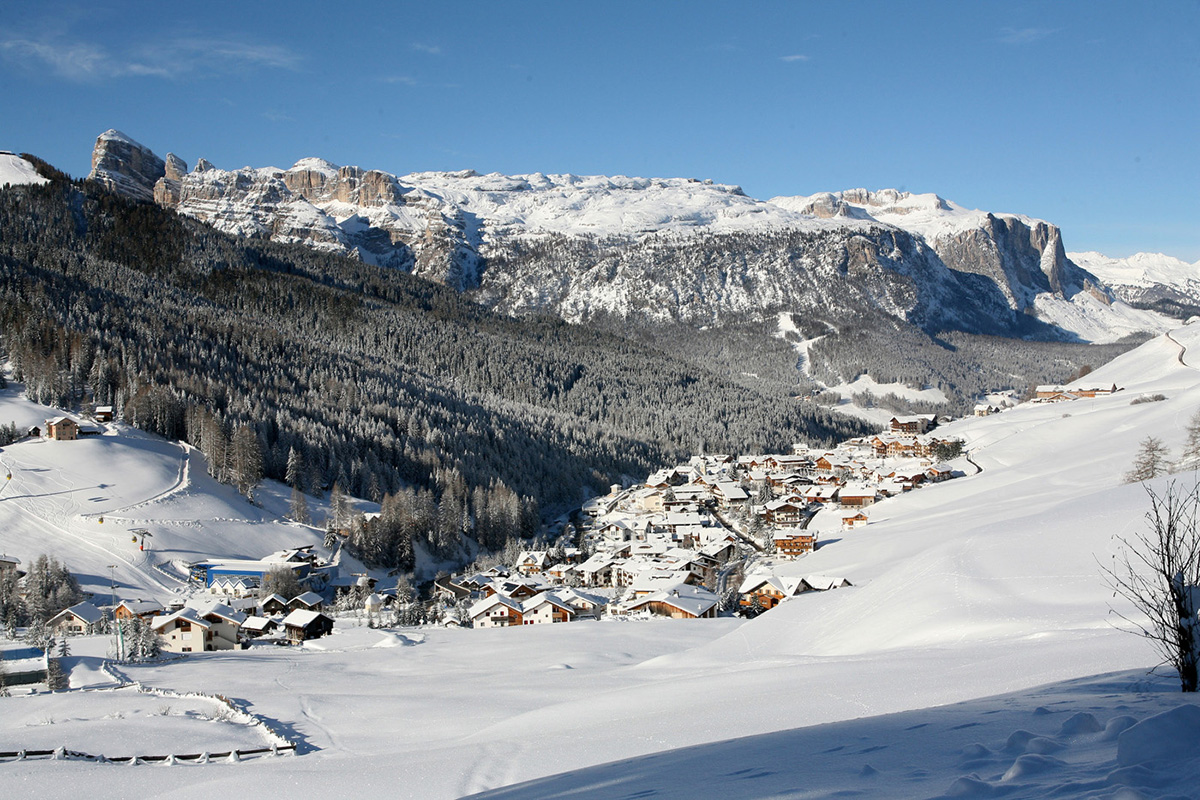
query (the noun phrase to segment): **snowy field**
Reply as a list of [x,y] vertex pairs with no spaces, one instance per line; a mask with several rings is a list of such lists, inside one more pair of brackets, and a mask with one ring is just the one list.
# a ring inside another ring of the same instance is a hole
[[[589,622],[478,631],[433,629],[386,631],[350,626],[304,648],[256,648],[124,669],[129,678],[156,688],[227,694],[299,742],[299,754],[238,764],[122,767],[34,760],[0,764],[0,796],[69,796],[85,787],[94,796],[199,796],[250,791],[332,796],[384,791],[390,797],[445,798],[492,790],[497,797],[1165,797],[1196,796],[1200,785],[1200,711],[1168,675],[1149,675],[1157,658],[1143,640],[1116,629],[1110,606],[1129,613],[1104,585],[1098,565],[1111,559],[1114,535],[1137,531],[1147,506],[1144,489],[1121,484],[1143,437],[1154,434],[1178,454],[1187,422],[1200,404],[1200,326],[1157,338],[1092,373],[1093,382],[1125,387],[1112,397],[1016,408],[993,416],[960,420],[942,430],[964,438],[982,472],[880,503],[867,526],[824,539],[821,549],[790,566],[796,574],[845,575],[854,587],[796,597],[754,620]],[[279,541],[311,535],[201,478],[202,462],[177,447],[121,429],[87,446],[105,446],[105,464],[130,449],[129,484],[115,471],[54,456],[69,445],[20,443],[0,455],[22,470],[22,485],[0,502],[0,547],[29,559],[44,547],[107,588],[107,569],[129,539],[103,539],[110,517],[156,526],[156,549],[267,553]],[[104,641],[82,642],[72,686],[99,680]],[[7,745],[31,728],[8,710],[20,697],[0,700],[0,743]],[[154,593],[156,572],[134,557],[121,564],[123,582]],[[1160,392],[1166,401],[1130,405],[1132,398]]]

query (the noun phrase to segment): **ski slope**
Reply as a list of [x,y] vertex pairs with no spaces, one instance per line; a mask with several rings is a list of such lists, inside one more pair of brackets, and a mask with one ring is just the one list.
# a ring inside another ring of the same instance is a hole
[[[797,573],[844,575],[854,587],[796,597],[754,620],[589,622],[492,630],[378,630],[344,624],[333,636],[298,649],[262,648],[126,669],[131,677],[154,687],[221,693],[241,700],[302,742],[298,756],[241,763],[170,768],[188,773],[65,762],[15,762],[0,766],[0,792],[14,797],[33,783],[66,794],[208,797],[223,792],[272,792],[286,785],[306,796],[376,793],[412,798],[446,798],[491,791],[495,797],[830,797],[852,795],[901,797],[1123,797],[1188,795],[1200,777],[1200,712],[1169,675],[1149,675],[1157,659],[1145,641],[1117,629],[1112,609],[1132,613],[1104,584],[1099,569],[1113,554],[1113,536],[1137,531],[1147,504],[1144,488],[1120,483],[1144,436],[1158,436],[1177,453],[1189,418],[1200,405],[1200,325],[1152,340],[1090,374],[1089,383],[1123,386],[1116,395],[1057,404],[1025,405],[987,417],[963,419],[942,430],[963,437],[982,472],[875,505],[869,526],[824,538],[821,549],[789,567]],[[213,509],[228,501],[201,493],[193,464],[190,487],[172,492],[173,445],[129,440],[147,453],[146,484],[121,490],[111,512],[149,521],[159,506],[174,515],[159,522],[164,544],[187,546],[185,515],[194,509],[214,531]],[[87,490],[72,499],[82,509],[65,515],[64,543],[88,528]],[[23,731],[8,713],[0,715],[0,743],[19,743]],[[236,523],[246,536],[280,525],[248,514]],[[100,561],[81,546],[77,556],[95,572]],[[1130,405],[1134,397],[1162,393],[1166,401]],[[114,736],[126,725],[154,722],[113,720]],[[37,696],[0,700],[36,705]]]
[[[259,507],[209,477],[203,456],[185,445],[166,441],[120,424],[83,423],[104,433],[63,442],[31,437],[0,449],[0,480],[11,474],[0,489],[0,551],[28,563],[45,552],[66,563],[86,590],[106,599],[114,592],[119,599],[156,599],[163,603],[184,592],[182,565],[215,556],[257,558],[282,548],[320,543],[318,530],[281,520],[287,497],[278,485],[263,484]],[[0,422],[15,422],[22,431],[61,415],[62,411],[29,402],[23,397],[20,383],[0,391]],[[148,530],[145,551],[131,531]]]

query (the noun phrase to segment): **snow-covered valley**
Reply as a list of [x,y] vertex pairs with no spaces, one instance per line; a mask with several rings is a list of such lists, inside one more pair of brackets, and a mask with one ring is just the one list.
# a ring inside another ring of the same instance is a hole
[[[1136,531],[1148,504],[1143,487],[1121,483],[1142,438],[1153,434],[1178,451],[1187,421],[1200,401],[1200,329],[1186,327],[1121,356],[1088,378],[1124,387],[1115,395],[1017,408],[944,426],[943,433],[961,436],[982,472],[881,503],[866,528],[846,532],[795,563],[798,571],[850,576],[853,588],[796,597],[756,619],[607,621],[489,630],[339,628],[333,636],[298,648],[261,648],[123,668],[128,677],[151,687],[222,694],[238,700],[299,742],[298,754],[231,764],[125,767],[69,761],[8,762],[0,770],[0,792],[67,796],[85,787],[96,796],[206,794],[290,786],[304,796],[380,791],[412,798],[450,797],[496,789],[502,797],[629,796],[833,797],[848,791],[895,796],[1131,797],[1187,794],[1200,768],[1196,751],[1185,748],[1145,765],[1145,751],[1116,740],[1123,727],[1192,702],[1169,675],[1148,676],[1156,658],[1144,640],[1117,629],[1111,607],[1130,613],[1104,584],[1099,567],[1113,554],[1113,535]],[[27,560],[44,551],[59,555],[97,595],[107,594],[112,563],[120,591],[164,598],[177,587],[149,561],[253,553],[317,540],[317,531],[281,521],[282,493],[264,490],[260,509],[206,478],[198,455],[120,427],[108,434],[76,442],[23,442],[0,452],[13,477],[0,500],[0,549]],[[60,716],[67,694],[4,698],[22,713],[0,715],[0,750],[25,747],[29,722]],[[112,682],[96,669],[109,641],[84,638],[74,645],[73,687]],[[1196,739],[1196,722],[1191,717],[1153,721],[1140,734],[1161,745],[1180,735]],[[55,410],[33,407],[9,390],[0,406],[0,419],[37,424]],[[92,741],[106,729],[118,756],[127,725],[156,725],[152,714],[88,723]],[[155,531],[149,556],[125,532],[134,524]],[[1156,393],[1162,402],[1131,404],[1131,399]],[[528,786],[501,787],[567,772]]]

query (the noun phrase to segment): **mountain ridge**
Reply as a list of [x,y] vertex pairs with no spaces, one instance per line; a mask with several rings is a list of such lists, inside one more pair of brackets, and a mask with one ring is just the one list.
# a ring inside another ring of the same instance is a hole
[[[483,303],[510,313],[549,312],[575,323],[604,316],[639,326],[674,321],[706,326],[765,319],[779,313],[821,310],[837,317],[871,308],[931,332],[943,329],[1031,338],[1112,341],[1138,330],[1163,327],[1149,315],[1131,320],[1104,312],[1117,299],[1100,280],[1068,259],[1057,226],[1021,215],[972,211],[936,196],[860,189],[763,201],[747,196],[738,186],[683,178],[451,172],[418,172],[402,176],[305,157],[286,170],[274,167],[221,170],[201,159],[192,171],[173,153],[164,160],[118,131],[107,131],[97,139],[91,177],[129,196],[154,201],[232,234],[305,245],[405,271],[473,293]],[[1092,297],[1085,312],[1062,313],[1060,305]],[[1071,328],[1078,314],[1114,321]],[[635,263],[650,251],[649,265]]]

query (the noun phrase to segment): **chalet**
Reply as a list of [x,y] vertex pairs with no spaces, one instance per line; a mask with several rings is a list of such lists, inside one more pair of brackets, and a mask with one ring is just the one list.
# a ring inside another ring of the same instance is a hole
[[794,558],[813,551],[816,547],[816,534],[807,530],[797,529],[786,529],[775,533],[774,542],[778,555],[787,558]]
[[816,503],[824,505],[830,504],[837,500],[840,487],[835,485],[825,485],[806,488],[804,492],[804,499],[809,503]]
[[94,412],[94,419],[99,422],[111,422],[114,417],[113,407],[109,405],[95,407]]
[[45,623],[47,628],[61,635],[79,635],[91,633],[97,624],[101,622],[104,616],[102,612],[92,604],[88,602],[82,602],[60,612]]
[[162,614],[164,610],[161,604],[155,601],[139,600],[123,600],[113,609],[113,616],[116,621],[128,620],[136,617],[145,620],[150,620],[154,617]]
[[846,529],[851,529],[865,526],[870,519],[866,513],[860,511],[852,515],[844,515],[842,518],[842,526]]
[[295,597],[288,601],[288,609],[292,611],[301,610],[322,611],[324,607],[324,600],[319,594],[309,591]]
[[244,636],[249,639],[258,638],[273,633],[278,627],[278,623],[274,620],[267,617],[259,616],[248,616],[243,623],[241,627],[241,631]]
[[287,599],[276,593],[260,600],[259,607],[263,615],[272,615],[285,614],[289,610]]
[[68,417],[63,416],[50,420],[46,420],[46,435],[48,439],[59,441],[66,441],[77,440],[79,433],[79,427],[77,423]]
[[599,616],[606,604],[604,598],[588,594],[572,588],[564,588],[554,592],[555,597],[560,601],[571,607],[577,617],[586,616]]
[[544,592],[522,603],[521,614],[523,625],[558,623],[571,622],[575,615],[575,610],[554,595],[547,592]]
[[739,604],[744,610],[754,607],[756,597],[758,606],[763,610],[770,610],[787,598],[797,594],[802,582],[799,578],[771,576],[748,576],[739,587]]
[[629,541],[633,535],[632,527],[624,521],[619,520],[615,520],[606,523],[596,529],[596,532],[605,539],[620,541]]
[[167,615],[154,618],[151,624],[152,629],[158,634],[162,648],[168,652],[180,653],[231,650],[239,646],[238,638],[241,625],[245,620],[245,615],[218,604],[205,609],[186,607]]
[[515,567],[523,575],[529,575],[543,572],[548,564],[548,554],[544,551],[523,551],[519,554]]
[[745,490],[740,487],[737,483],[729,481],[724,481],[716,483],[715,494],[721,507],[735,507],[744,505],[748,502],[749,497]]
[[502,595],[496,594],[483,599],[472,605],[467,614],[476,628],[501,627],[523,624],[522,606],[520,601]]
[[706,618],[715,618],[717,614],[717,598],[715,594],[701,587],[682,584],[667,590],[663,590],[637,599],[624,605],[625,610],[631,613],[646,612],[653,615],[687,619]]
[[806,505],[790,500],[781,499],[768,502],[764,507],[764,519],[770,524],[780,527],[794,527],[800,525],[804,519]]
[[290,643],[297,644],[332,633],[334,622],[332,618],[317,610],[295,609],[283,621],[283,625]]
[[859,485],[846,485],[839,490],[839,504],[844,508],[861,508],[873,505],[877,499],[877,494],[875,488]]
[[519,601],[532,597],[550,586],[547,582],[531,576],[526,578],[516,579],[498,579],[494,580],[482,589],[486,597],[496,594]]
[[978,404],[974,406],[973,413],[975,417],[984,417],[1000,412],[997,407],[987,404]]
[[947,480],[953,477],[953,469],[946,464],[941,463],[929,467],[925,472],[927,479],[932,482],[939,482]]

